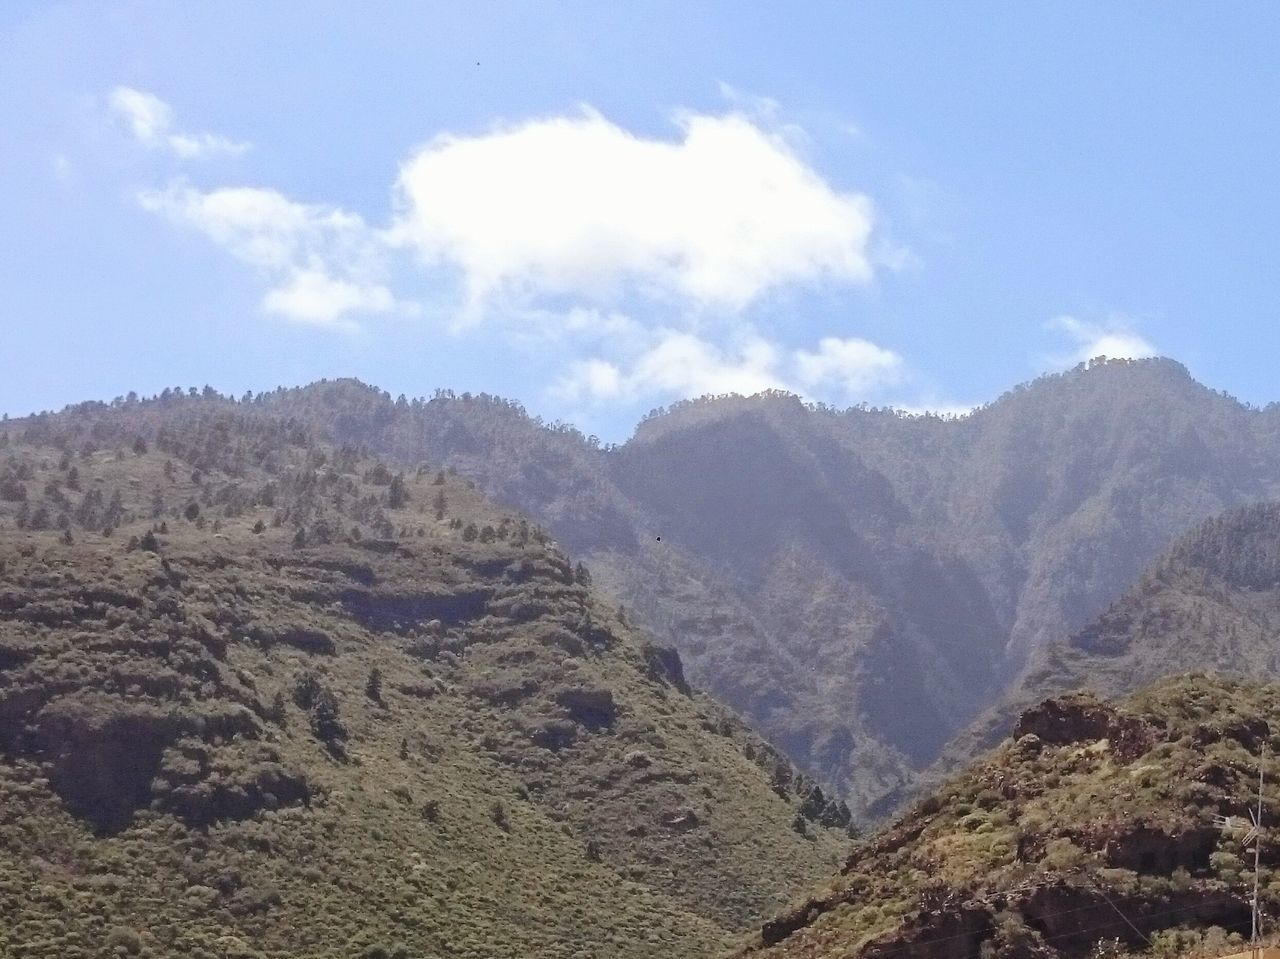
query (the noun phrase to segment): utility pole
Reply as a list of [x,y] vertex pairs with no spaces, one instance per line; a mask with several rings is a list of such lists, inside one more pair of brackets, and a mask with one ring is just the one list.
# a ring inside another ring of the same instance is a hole
[[1260,863],[1260,850],[1262,838],[1263,767],[1262,762],[1265,755],[1265,745],[1260,752],[1259,763],[1258,792],[1256,813],[1253,817],[1254,823],[1254,855],[1255,863],[1252,902],[1252,931],[1251,944],[1256,949],[1259,944],[1260,929],[1259,924],[1260,914],[1259,891]]
[[[1258,789],[1256,806],[1248,806],[1251,824],[1241,840],[1241,845],[1246,848],[1253,842],[1254,868],[1252,894],[1250,899],[1251,911],[1251,951],[1257,956],[1260,945],[1261,925],[1260,896],[1260,856],[1263,828],[1263,792],[1264,780],[1263,761],[1265,757],[1265,744],[1259,754],[1258,777]],[[1244,824],[1238,816],[1214,816],[1215,827],[1226,832],[1237,832]]]

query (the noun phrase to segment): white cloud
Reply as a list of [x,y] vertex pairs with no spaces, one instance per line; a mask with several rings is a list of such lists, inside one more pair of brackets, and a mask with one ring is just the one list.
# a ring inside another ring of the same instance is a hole
[[785,388],[774,371],[777,363],[777,349],[760,337],[750,337],[734,349],[721,349],[689,333],[669,332],[636,363],[630,380],[649,391],[691,396],[706,394],[738,393],[749,395],[763,390]]
[[1064,332],[1077,343],[1078,348],[1067,365],[1103,356],[1113,359],[1134,359],[1159,355],[1156,347],[1121,321],[1112,321],[1104,325],[1081,320],[1064,314],[1050,321],[1050,327]]
[[358,215],[330,206],[298,203],[269,188],[233,187],[204,192],[179,184],[163,190],[144,191],[138,199],[144,208],[196,229],[244,263],[254,266],[276,284],[263,296],[262,309],[303,323],[337,325],[352,313],[381,313],[411,308],[398,302],[381,280],[387,257],[380,238]]
[[692,334],[668,329],[659,331],[652,346],[633,359],[625,371],[612,362],[598,358],[575,362],[552,391],[561,398],[573,401],[631,401],[644,396],[691,397],[709,394],[737,393],[747,395],[770,389],[787,388],[777,372],[779,353],[775,347],[758,336],[747,337],[733,348],[721,348]]
[[902,375],[903,359],[896,353],[863,339],[825,337],[820,340],[816,353],[798,349],[794,355],[796,370],[800,382],[810,389],[833,387],[847,395],[858,395],[874,387],[896,381]]
[[298,203],[273,190],[253,187],[227,187],[205,192],[176,184],[164,190],[144,191],[139,198],[144,208],[167,216],[172,220],[194,227],[241,260],[264,269],[284,268],[298,260],[314,257],[334,249],[355,251],[374,242],[371,232],[359,216],[333,207]]
[[224,137],[208,133],[195,134],[174,130],[172,108],[154,94],[119,85],[110,94],[109,101],[112,111],[126,124],[137,141],[150,148],[165,148],[182,158],[189,159],[215,154],[239,154],[249,149],[249,143],[232,141]]
[[324,325],[334,325],[349,313],[384,313],[396,309],[396,300],[388,289],[381,285],[361,285],[347,280],[337,279],[316,268],[296,271],[286,285],[269,290],[263,301],[263,308],[268,312],[279,314],[293,320]]
[[553,393],[561,397],[575,402],[584,399],[596,401],[614,400],[631,391],[618,367],[610,362],[597,357],[573,363],[569,373],[562,377],[553,389]]
[[726,348],[690,333],[667,329],[658,331],[649,347],[622,363],[597,357],[574,363],[553,389],[556,396],[574,402],[629,402],[645,397],[681,398],[730,393],[749,395],[772,389],[845,399],[856,398],[900,380],[904,364],[898,355],[862,339],[822,338],[816,351],[798,350],[788,353],[757,334],[748,334]]
[[739,309],[778,285],[827,279],[865,284],[873,275],[867,247],[873,220],[871,200],[861,194],[836,192],[779,136],[771,135],[740,114],[680,116],[681,139],[676,142],[638,137],[585,107],[579,115],[534,121],[479,136],[439,136],[402,165],[398,185],[401,213],[393,234],[429,262],[458,268],[473,308],[499,292],[525,299],[563,294],[600,302],[630,291],[658,298],[681,297],[699,306]]
[[[557,345],[578,358],[556,387],[560,395],[620,402],[648,394],[681,396],[787,388],[791,384],[833,395],[853,395],[893,379],[902,364],[897,355],[862,340],[827,337],[813,351],[785,349],[748,326],[739,310],[772,290],[795,283],[866,283],[888,258],[874,249],[872,204],[865,195],[835,190],[808,165],[777,117],[778,104],[726,91],[739,100],[739,111],[720,116],[681,114],[672,140],[632,135],[589,108],[568,116],[533,121],[475,136],[441,135],[408,156],[394,186],[395,208],[388,225],[371,226],[361,216],[332,205],[300,202],[270,188],[243,186],[198,189],[183,182],[139,194],[142,207],[197,232],[265,277],[262,311],[309,324],[350,327],[359,315],[416,310],[392,292],[406,282],[426,283],[436,290],[438,313],[453,313],[455,334],[482,316],[500,323],[508,343],[531,353]],[[200,153],[204,139],[174,130],[171,109],[151,94],[119,87],[112,105],[141,142],[178,152]]]

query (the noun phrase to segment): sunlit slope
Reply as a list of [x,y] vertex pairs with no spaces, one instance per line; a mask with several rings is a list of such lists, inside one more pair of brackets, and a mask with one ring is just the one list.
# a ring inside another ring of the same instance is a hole
[[[1262,810],[1271,821],[1279,808],[1280,688],[1193,676],[1167,680],[1115,706],[1081,693],[1050,700],[1022,714],[1011,740],[915,805],[909,812],[856,850],[838,875],[804,901],[770,921],[740,956],[860,959],[903,956],[960,959],[1080,959],[1096,955],[1172,957],[1236,952],[1249,929],[1253,855],[1246,849],[1248,805],[1255,800],[1259,762],[1267,774]],[[1280,847],[1263,840],[1259,889],[1265,914],[1280,906]],[[1217,828],[1219,816],[1235,816],[1239,827]]]
[[537,527],[486,502],[468,481],[431,469],[395,471],[353,449],[327,448],[296,423],[202,409],[152,421],[140,434],[71,416],[0,429],[0,908],[0,955],[100,956],[104,947],[150,956],[513,956],[692,956],[714,951],[831,867],[844,843],[848,813],[684,679],[678,657],[642,634]]

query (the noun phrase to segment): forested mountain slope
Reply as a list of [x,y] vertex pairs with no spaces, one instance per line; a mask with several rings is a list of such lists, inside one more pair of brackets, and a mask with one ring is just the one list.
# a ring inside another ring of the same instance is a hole
[[737,710],[808,772],[847,795],[859,809],[886,809],[902,785],[999,696],[1036,648],[1079,629],[1106,608],[1175,537],[1209,514],[1280,494],[1280,410],[1255,411],[1200,385],[1172,360],[1099,362],[1033,382],[964,418],[908,417],[884,410],[810,408],[791,396],[724,397],[685,403],[647,417],[627,444],[607,448],[567,427],[545,425],[506,400],[441,393],[431,400],[396,399],[352,380],[325,382],[233,401],[175,391],[108,411],[148,429],[175,408],[228,408],[249,416],[286,416],[335,443],[362,446],[402,464],[443,463],[472,478],[492,497],[537,519],[652,633],[681,649],[691,680]]
[[1232,676],[1262,679],[1280,677],[1280,504],[1268,503],[1243,507],[1205,521],[1175,542],[1130,589],[1094,621],[1065,640],[1042,647],[999,704],[984,714],[950,746],[943,760],[952,767],[980,754],[1007,734],[1020,710],[1047,696],[1084,687],[1106,696],[1123,695],[1163,677],[1191,670],[1208,670]]
[[0,956],[369,957],[692,956],[712,953],[830,868],[846,845],[847,813],[730,714],[686,684],[677,655],[642,634],[534,524],[487,501],[470,480],[433,469],[399,470],[351,449],[329,447],[296,422],[213,399],[112,410],[91,405],[62,415],[0,425],[0,917]]
[[[921,801],[897,821],[856,848],[839,874],[805,900],[771,920],[737,955],[769,959],[1082,959],[1099,956],[1149,956],[1170,959],[1224,955],[1238,951],[1249,932],[1254,857],[1247,849],[1247,808],[1256,793],[1259,762],[1266,775],[1262,814],[1270,822],[1279,808],[1280,687],[1192,675],[1164,681],[1116,706],[1080,693],[1044,702],[1021,716],[1011,740]],[[1262,840],[1260,899],[1265,916],[1280,908],[1280,845]],[[1219,829],[1219,816],[1232,816],[1235,824]]]

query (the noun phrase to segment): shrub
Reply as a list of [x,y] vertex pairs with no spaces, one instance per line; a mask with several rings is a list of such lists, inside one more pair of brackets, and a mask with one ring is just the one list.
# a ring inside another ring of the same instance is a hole
[[123,927],[114,927],[108,933],[105,940],[105,944],[109,950],[116,951],[123,950],[126,954],[134,955],[140,953],[143,945],[141,937],[135,930]]
[[304,674],[296,681],[293,693],[293,700],[300,709],[310,710],[315,703],[322,688],[316,676],[309,672]]

